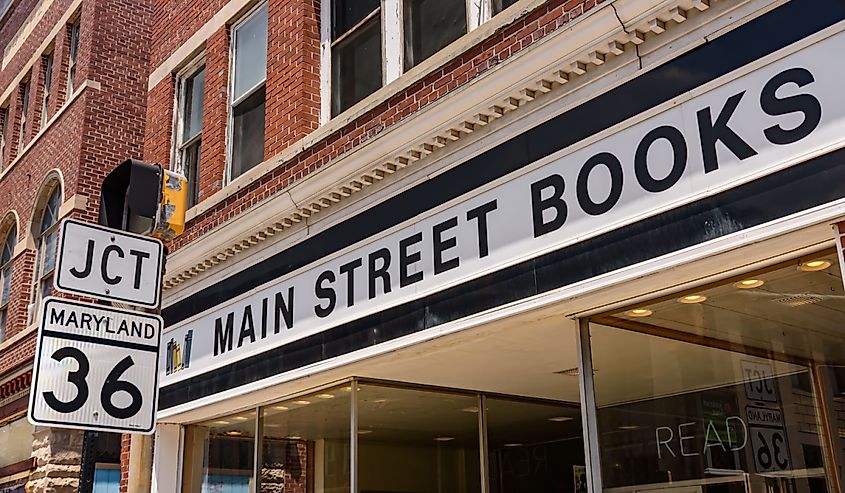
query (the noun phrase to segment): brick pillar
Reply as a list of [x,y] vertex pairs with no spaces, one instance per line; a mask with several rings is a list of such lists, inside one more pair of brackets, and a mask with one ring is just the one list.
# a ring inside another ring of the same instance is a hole
[[284,2],[270,2],[268,16],[268,42],[265,120],[265,159],[277,154],[318,127],[320,110],[320,33],[319,0],[292,0]]
[[49,113],[54,116],[66,101],[67,79],[70,43],[70,31],[69,27],[66,23],[60,30],[55,40],[55,46],[53,56],[53,62],[52,77]]
[[76,493],[79,488],[79,480],[84,432],[79,430],[72,430],[48,427],[38,427],[34,435],[33,448],[33,456],[36,461],[36,468],[30,475],[26,488],[27,493]]
[[28,127],[25,142],[28,144],[38,132],[40,128],[42,103],[41,100],[43,95],[44,81],[45,57],[39,57],[39,61],[34,64],[32,69],[30,79],[30,96],[28,118]]
[[131,439],[131,434],[121,434],[121,441],[120,464],[121,477],[120,482],[120,493],[127,493],[129,472],[129,462]]
[[213,34],[208,40],[206,46],[206,74],[204,98],[204,113],[202,135],[202,144],[199,187],[201,200],[212,195],[222,188],[226,163],[226,131],[228,119],[228,106],[229,36],[228,27],[223,27]]
[[[29,305],[32,293],[32,281],[35,258],[35,250],[26,250],[15,258],[13,262],[10,296],[7,311],[7,325],[6,338],[10,337],[23,330],[28,326]],[[26,237],[30,219],[24,216],[18,226],[18,241]]]
[[174,90],[175,92],[175,78],[171,75],[161,80],[148,95],[149,107],[146,116],[144,155],[144,161],[161,163],[167,166],[171,159],[172,133]]

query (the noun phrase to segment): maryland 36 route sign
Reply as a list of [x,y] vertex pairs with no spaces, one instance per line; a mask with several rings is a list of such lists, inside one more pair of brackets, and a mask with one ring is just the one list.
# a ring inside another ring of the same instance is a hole
[[123,431],[135,433],[152,433],[154,429],[157,394],[158,364],[158,351],[162,326],[161,316],[48,297],[42,306],[39,335],[36,350],[34,375],[28,415],[30,422],[37,425],[105,431]]

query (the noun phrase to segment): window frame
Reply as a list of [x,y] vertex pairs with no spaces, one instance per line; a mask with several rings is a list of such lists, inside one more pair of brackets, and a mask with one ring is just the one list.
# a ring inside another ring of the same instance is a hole
[[42,56],[44,60],[43,79],[44,81],[42,95],[42,104],[41,119],[39,127],[39,130],[43,130],[46,126],[49,116],[49,102],[52,86],[52,74],[54,62],[54,52],[50,52],[43,55]]
[[68,25],[70,26],[70,44],[68,54],[67,82],[66,87],[66,99],[70,99],[71,96],[76,88],[76,74],[79,40],[81,29],[80,20],[78,19]]
[[[263,80],[247,90],[238,98],[234,97],[235,90],[236,50],[237,30],[251,19],[263,8],[268,8],[268,21],[267,32],[269,36],[269,0],[261,0],[254,5],[235,22],[231,23],[230,34],[229,59],[229,71],[227,93],[226,162],[224,177],[224,183],[229,184],[238,177],[232,177],[232,167],[234,163],[234,121],[235,107],[246,100],[256,92],[266,86],[266,68]],[[265,52],[265,68],[268,57]],[[238,176],[242,176],[250,170],[246,170]],[[266,117],[266,94],[265,96],[265,119]]]
[[[58,179],[53,178],[43,190],[49,190],[49,192],[40,194],[41,202],[38,209],[34,211],[37,215],[37,222],[33,221],[32,232],[35,244],[36,256],[33,268],[33,275],[31,303],[29,322],[33,323],[40,307],[40,303],[44,298],[42,285],[46,279],[55,274],[59,240],[58,232],[61,221],[61,208],[63,197],[62,186]],[[57,235],[53,253],[53,267],[50,271],[44,272],[45,261],[47,257],[44,250],[44,243],[47,237],[53,233]],[[44,216],[49,207],[50,200],[55,192],[57,196],[56,210],[53,223],[42,231]]]
[[[7,333],[8,315],[8,308],[11,297],[11,278],[13,275],[13,265],[15,257],[14,251],[17,244],[17,224],[13,221],[11,225],[4,232],[2,248],[4,251],[7,244],[11,244],[9,259],[0,265],[0,344],[4,341]],[[6,292],[6,280],[9,279],[9,293]],[[2,256],[3,251],[0,251],[0,256]],[[3,297],[8,298],[4,301]]]
[[26,143],[25,140],[25,136],[27,120],[28,108],[30,104],[31,79],[22,83],[22,92],[20,96],[21,105],[20,110],[20,115],[19,132],[17,138],[17,155],[20,155],[23,150]]
[[[174,105],[173,140],[174,144],[171,150],[171,161],[174,165],[174,169],[188,180],[189,193],[188,202],[190,208],[199,203],[199,198],[190,196],[191,185],[184,158],[185,152],[192,146],[197,143],[201,145],[204,122],[200,122],[200,131],[190,139],[183,142],[186,95],[187,82],[202,70],[206,70],[206,63],[205,52],[203,51],[177,73],[175,83]],[[195,176],[197,181],[194,196],[198,192],[199,176]],[[199,172],[199,162],[196,170]],[[203,106],[205,102],[203,93]]]
[[8,142],[7,135],[8,134],[9,112],[10,106],[8,100],[5,105],[0,108],[0,170],[4,169],[6,164],[5,153]]
[[[434,57],[436,53],[418,63],[405,71],[405,39],[404,18],[405,0],[380,0],[382,47],[382,88],[388,85],[405,74],[413,71],[427,60]],[[322,16],[320,29],[321,37],[321,93],[320,124],[324,124],[351,109],[370,97],[365,97],[333,116],[332,111],[333,83],[332,50],[337,43],[347,38],[350,33],[366,24],[370,16],[359,22],[336,40],[332,40],[332,0],[321,0],[321,12],[326,12],[330,14]],[[470,33],[506,9],[493,13],[494,0],[466,0],[467,31],[458,40]],[[516,5],[523,0],[515,0]]]

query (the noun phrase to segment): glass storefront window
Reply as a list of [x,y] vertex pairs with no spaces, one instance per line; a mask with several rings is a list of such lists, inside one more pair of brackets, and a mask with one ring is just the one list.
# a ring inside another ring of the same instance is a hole
[[590,330],[603,487],[607,491],[750,492],[826,492],[833,488],[829,467],[841,467],[844,441],[838,434],[845,426],[842,411],[845,397],[836,383],[845,361],[845,329],[841,322],[845,307],[845,296],[839,267],[833,254],[822,254],[786,263],[693,292],[687,292],[591,319]]
[[347,385],[326,390],[310,395],[262,407],[263,426],[262,458],[260,472],[260,493],[293,492],[348,493],[350,486],[351,385]]
[[241,413],[212,420],[189,427],[186,431],[186,458],[183,473],[183,493],[255,493],[254,464],[254,454],[256,421],[255,412],[246,411]]
[[538,402],[501,398],[485,398],[486,410],[490,493],[513,493],[532,492],[555,493],[586,491],[586,473],[580,407],[577,403],[573,404]]
[[[583,440],[579,404],[532,398],[492,396],[475,392],[406,386],[402,384],[355,380],[338,386],[261,407],[258,423],[253,413],[245,412],[186,427],[186,446],[182,493],[349,493],[352,487],[351,466],[357,463],[357,493],[482,493],[482,461],[487,461],[487,479],[490,493],[522,493],[526,492],[563,493],[586,491]],[[356,416],[357,462],[352,458],[353,406]],[[260,450],[259,467],[254,471],[254,450]],[[483,435],[489,443],[484,455],[480,447]],[[260,429],[258,445],[255,440],[255,430]]]
[[364,493],[387,492],[431,492],[480,493],[479,410],[479,397],[473,394],[468,395],[365,384],[359,384],[358,417],[358,448],[359,492]]

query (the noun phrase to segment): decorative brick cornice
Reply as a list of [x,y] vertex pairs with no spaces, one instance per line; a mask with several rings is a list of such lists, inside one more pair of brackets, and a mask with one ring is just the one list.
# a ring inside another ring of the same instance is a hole
[[31,369],[10,379],[0,384],[0,401],[3,401],[25,392],[31,386],[32,378],[32,371]]
[[[302,204],[297,204],[294,211],[276,219],[273,223],[249,232],[233,243],[216,251],[190,266],[167,274],[162,288],[169,290],[191,279],[285,231],[296,227],[308,219],[329,209],[392,175],[407,173],[407,169],[429,161],[428,156],[441,149],[454,147],[456,143],[494,121],[511,113],[527,111],[535,102],[562,95],[566,86],[589,72],[599,70],[614,57],[634,49],[649,39],[661,35],[686,21],[693,12],[704,12],[717,2],[725,3],[732,0],[678,0],[664,3],[662,9],[637,20],[633,26],[627,26],[620,18],[621,29],[549,68],[546,73],[534,80],[508,91],[504,97],[499,96],[489,101],[485,109],[465,114],[433,134],[410,144],[403,151],[371,168]],[[530,52],[515,58],[532,56]],[[511,58],[502,63],[512,63]]]

